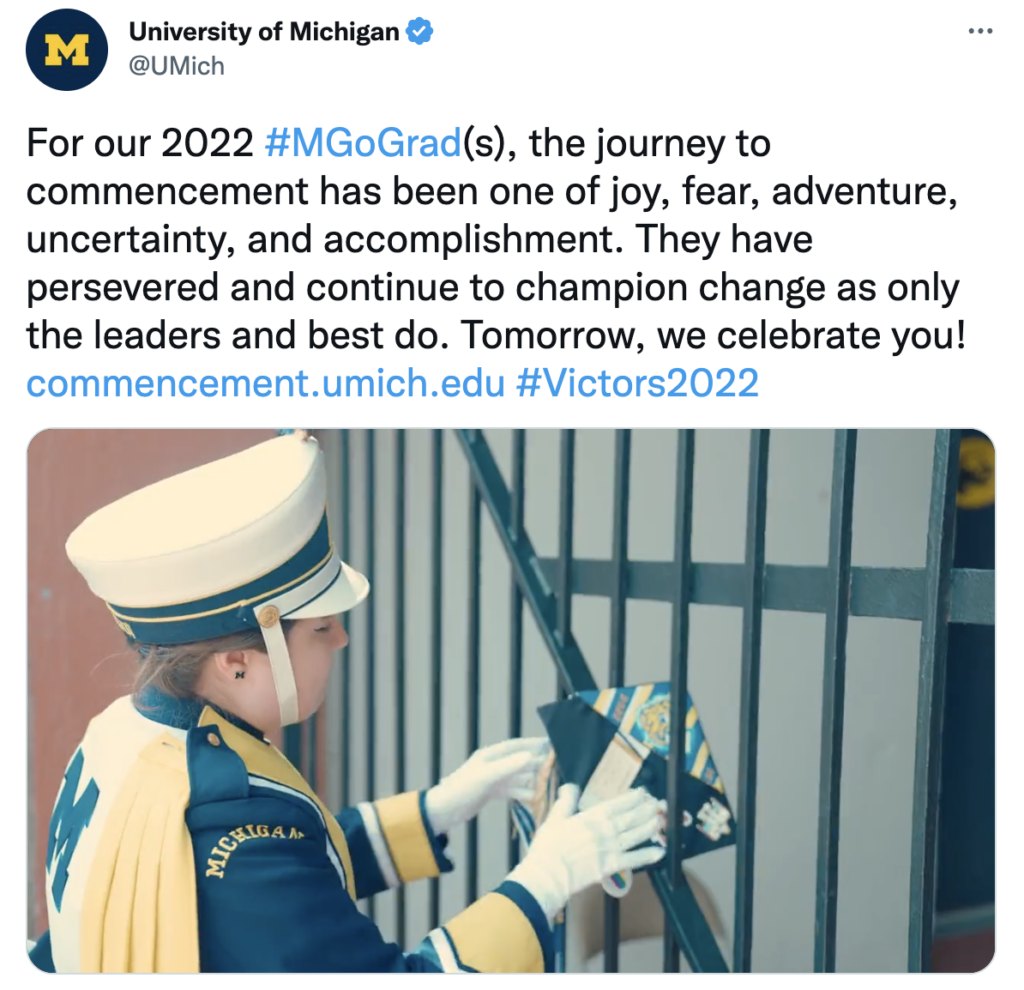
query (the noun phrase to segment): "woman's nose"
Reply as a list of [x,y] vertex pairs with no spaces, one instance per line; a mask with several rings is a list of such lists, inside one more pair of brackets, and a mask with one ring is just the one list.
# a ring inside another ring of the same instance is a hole
[[349,638],[346,631],[340,621],[336,621],[335,649],[343,649],[349,644]]

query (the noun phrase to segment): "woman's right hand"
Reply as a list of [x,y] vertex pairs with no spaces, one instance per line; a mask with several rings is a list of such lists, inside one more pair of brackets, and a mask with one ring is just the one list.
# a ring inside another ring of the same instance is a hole
[[536,833],[525,858],[507,878],[524,887],[533,895],[551,923],[574,894],[620,871],[652,865],[664,858],[664,846],[634,848],[660,836],[664,829],[666,806],[639,787],[576,814],[580,793],[578,786],[569,784],[562,786],[548,816]]

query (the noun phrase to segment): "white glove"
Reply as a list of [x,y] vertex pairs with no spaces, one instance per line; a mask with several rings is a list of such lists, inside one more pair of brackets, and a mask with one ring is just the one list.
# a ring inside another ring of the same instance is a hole
[[459,768],[427,791],[425,801],[428,818],[435,833],[444,833],[476,816],[486,803],[494,799],[512,799],[528,802],[534,799],[538,775],[550,749],[550,742],[544,737],[509,740],[478,750]]
[[640,787],[575,814],[580,794],[577,785],[563,785],[548,816],[537,832],[523,861],[507,877],[522,885],[533,895],[551,923],[573,895],[617,872],[652,865],[663,858],[666,850],[661,846],[634,849],[638,844],[657,838],[665,825],[666,802],[656,800]]

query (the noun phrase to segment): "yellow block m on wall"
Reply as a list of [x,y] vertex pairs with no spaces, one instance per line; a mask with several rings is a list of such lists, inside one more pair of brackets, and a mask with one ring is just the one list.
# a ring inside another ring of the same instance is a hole
[[70,43],[66,43],[59,34],[45,34],[44,39],[48,47],[48,52],[44,62],[46,66],[60,66],[64,59],[71,59],[71,64],[75,66],[85,66],[89,64],[89,59],[86,53],[86,47],[89,41],[89,34],[77,34],[72,37]]

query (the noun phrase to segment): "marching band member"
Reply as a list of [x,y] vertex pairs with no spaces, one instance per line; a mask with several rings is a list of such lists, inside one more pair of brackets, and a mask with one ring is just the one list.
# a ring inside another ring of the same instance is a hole
[[448,971],[536,972],[552,970],[552,922],[573,894],[618,871],[656,862],[665,850],[645,844],[662,829],[662,804],[638,789],[577,814],[578,788],[566,786],[524,858],[503,883],[426,937],[412,952],[388,942],[355,904],[361,898],[454,868],[445,853],[448,831],[473,818],[488,801],[530,797],[548,748],[545,740],[512,740],[481,750],[434,787],[360,805],[334,815],[266,735],[315,713],[324,700],[333,657],[348,641],[337,616],[366,599],[367,579],[339,559],[328,530],[324,460],[315,439],[296,432],[135,491],[89,516],[68,538],[67,554],[141,657],[136,689],[94,717],[67,767],[49,825],[45,872],[49,930],[31,952],[37,966],[59,972],[331,972]]

